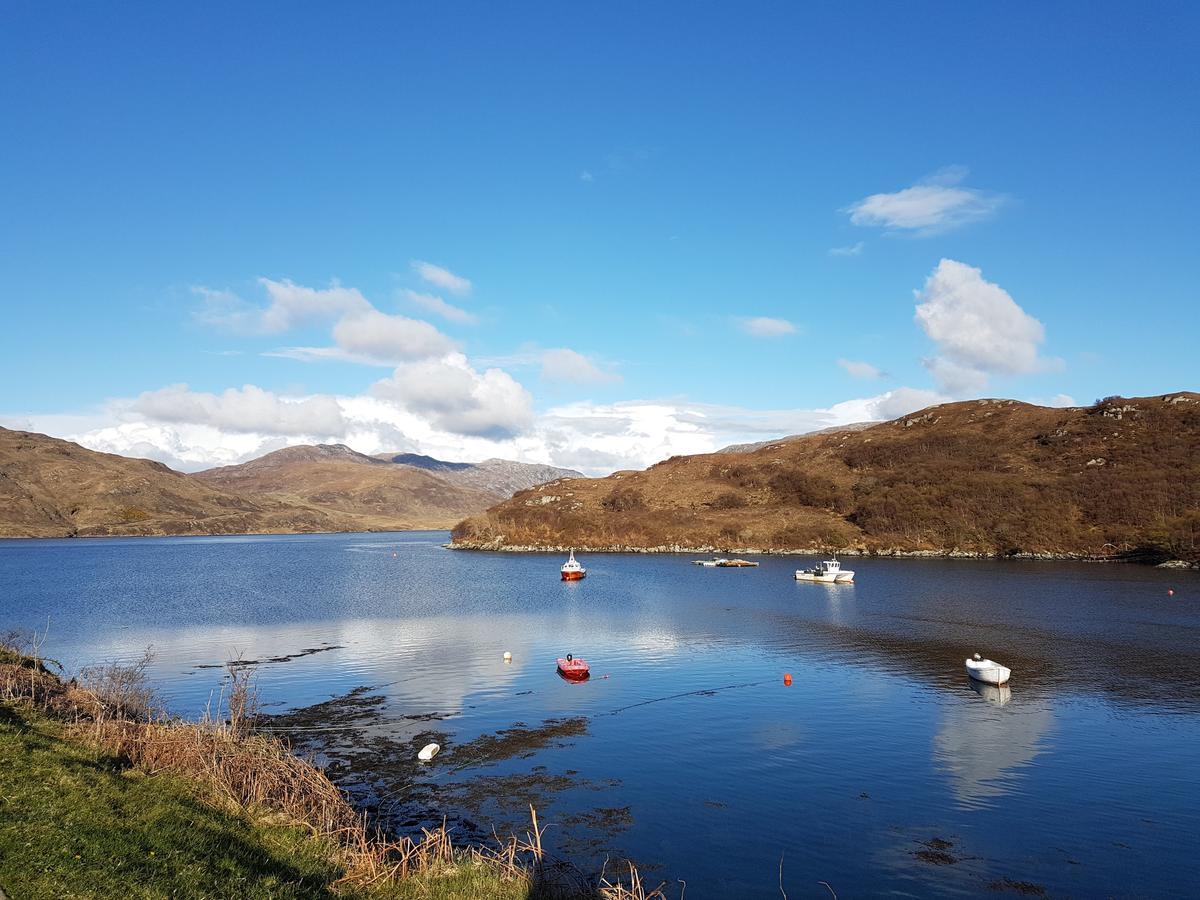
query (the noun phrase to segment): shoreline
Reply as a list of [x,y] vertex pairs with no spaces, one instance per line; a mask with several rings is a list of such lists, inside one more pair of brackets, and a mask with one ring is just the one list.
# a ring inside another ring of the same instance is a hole
[[1172,559],[1155,562],[1146,555],[1131,553],[1108,556],[1068,552],[1034,552],[1002,553],[953,549],[945,550],[909,550],[897,548],[874,549],[870,548],[844,548],[836,549],[816,547],[799,549],[779,548],[717,547],[706,545],[691,546],[678,544],[648,547],[631,545],[533,545],[507,544],[497,541],[452,541],[443,545],[446,549],[458,551],[522,553],[568,553],[572,551],[596,554],[673,554],[690,555],[820,556],[824,555],[875,558],[1071,561],[1149,565],[1166,569],[1200,570],[1200,562],[1190,563],[1184,560]]

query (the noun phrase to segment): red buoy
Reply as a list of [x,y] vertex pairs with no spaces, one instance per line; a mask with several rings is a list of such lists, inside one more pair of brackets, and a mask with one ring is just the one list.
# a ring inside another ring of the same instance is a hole
[[1174,595],[1174,593],[1173,589],[1168,589],[1168,593],[1167,591],[1169,597]]
[[791,686],[792,682],[792,677],[791,673],[785,673],[783,679],[785,686]]

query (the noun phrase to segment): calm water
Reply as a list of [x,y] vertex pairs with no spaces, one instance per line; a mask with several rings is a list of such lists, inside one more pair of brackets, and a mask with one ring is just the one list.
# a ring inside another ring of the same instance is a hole
[[[1183,896],[1200,892],[1200,575],[1127,566],[1045,563],[853,559],[856,586],[794,583],[797,559],[765,558],[756,570],[704,570],[677,556],[590,555],[586,581],[560,584],[556,556],[464,553],[443,550],[444,533],[368,535],[0,542],[0,627],[49,627],[45,651],[69,667],[156,650],[153,676],[173,712],[198,714],[218,692],[226,659],[255,660],[259,693],[280,727],[321,756],[356,797],[400,829],[447,813],[463,835],[525,827],[524,803],[535,802],[555,851],[587,868],[630,857],[652,876],[687,880],[687,897],[777,897],[780,859],[789,897],[821,896],[825,879],[845,898],[873,892],[912,896],[976,894],[1009,880],[1040,885],[1052,896]],[[1015,672],[1010,693],[974,691],[963,673],[962,660],[976,650],[1006,662]],[[592,681],[569,685],[554,674],[554,658],[570,650],[592,662]],[[411,757],[430,738],[446,747],[434,764],[418,771]]]

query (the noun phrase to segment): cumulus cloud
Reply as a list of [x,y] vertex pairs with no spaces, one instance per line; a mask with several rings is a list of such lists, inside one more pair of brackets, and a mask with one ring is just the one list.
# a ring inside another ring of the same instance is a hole
[[913,186],[894,192],[872,194],[844,208],[853,225],[876,227],[923,236],[941,233],[989,217],[1007,201],[1003,195],[966,187],[961,184],[968,174],[966,167],[955,166],[926,177]]
[[284,446],[336,440],[367,454],[409,450],[451,460],[476,461],[494,457],[562,465],[595,475],[628,468],[640,469],[673,455],[709,452],[731,444],[752,442],[854,423],[894,418],[949,399],[937,393],[904,387],[878,395],[847,400],[824,408],[757,410],[679,400],[640,400],[603,404],[579,402],[553,408],[535,417],[525,389],[500,370],[477,372],[459,353],[444,359],[407,364],[363,395],[280,398],[252,386],[218,395],[193,393],[181,384],[131,400],[114,401],[104,409],[78,416],[27,416],[4,424],[62,436],[97,450],[157,459],[184,471],[242,462]]
[[391,377],[375,383],[371,390],[373,396],[398,403],[405,408],[425,416],[437,427],[450,433],[495,438],[511,437],[528,427],[533,420],[532,399],[527,390],[501,369],[488,369],[481,374],[471,367],[463,354],[454,353],[440,359],[406,364],[398,367]]
[[767,338],[778,337],[795,333],[797,329],[793,323],[784,319],[759,316],[739,320],[739,326],[743,332],[754,337]]
[[1039,346],[1045,339],[1043,323],[1025,312],[1003,288],[984,279],[980,269],[949,259],[942,259],[921,290],[914,292],[917,300],[915,320],[938,347],[939,356],[924,362],[943,389],[959,394],[981,389],[991,374],[1027,374],[1043,370],[1054,363],[1039,356]]
[[372,308],[342,318],[333,329],[335,345],[352,358],[359,357],[383,363],[391,364],[443,355],[455,349],[455,343],[430,323],[401,316],[385,314]]
[[344,433],[346,424],[337,401],[332,397],[319,395],[302,398],[285,398],[250,384],[238,389],[230,388],[219,394],[192,392],[186,384],[176,384],[157,390],[143,393],[132,402],[130,410],[154,421],[210,426],[220,430],[241,433],[262,432],[281,435],[340,435]]
[[866,416],[862,421],[891,420],[931,406],[949,402],[952,398],[934,391],[902,387],[868,400],[865,405]]
[[319,289],[298,285],[287,279],[278,281],[260,277],[257,282],[266,290],[268,302],[265,307],[248,303],[232,292],[195,286],[192,291],[204,301],[195,318],[206,324],[231,328],[238,331],[265,333],[279,333],[309,322],[335,319],[342,315],[372,309],[371,305],[357,289],[344,287],[334,280],[329,288]]
[[476,316],[466,310],[449,303],[438,296],[406,289],[401,292],[408,301],[429,311],[447,320],[461,324],[476,324],[477,320]]
[[861,255],[865,247],[865,243],[860,241],[852,245],[830,248],[828,254],[832,256],[839,256],[848,257]]
[[453,294],[464,296],[470,293],[472,289],[472,282],[466,278],[458,275],[445,268],[424,261],[414,260],[411,265],[415,273],[423,280]]
[[870,380],[883,378],[886,374],[873,365],[869,363],[861,361],[855,361],[844,359],[838,359],[837,364],[854,378]]
[[581,384],[602,384],[618,382],[622,380],[620,375],[602,369],[586,356],[568,348],[556,348],[544,351],[541,355],[541,377],[545,380],[553,382]]

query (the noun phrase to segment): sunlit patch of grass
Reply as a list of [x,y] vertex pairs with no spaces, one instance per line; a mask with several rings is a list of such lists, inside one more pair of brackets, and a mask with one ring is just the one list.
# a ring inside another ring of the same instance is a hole
[[25,898],[209,896],[290,898],[327,896],[331,885],[342,876],[328,843],[293,827],[256,822],[203,804],[185,781],[168,776],[149,776],[121,764],[116,758],[63,739],[55,723],[0,705],[0,883],[11,896]]

